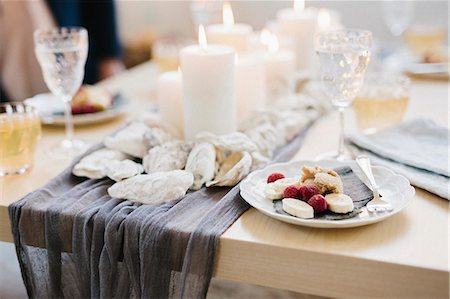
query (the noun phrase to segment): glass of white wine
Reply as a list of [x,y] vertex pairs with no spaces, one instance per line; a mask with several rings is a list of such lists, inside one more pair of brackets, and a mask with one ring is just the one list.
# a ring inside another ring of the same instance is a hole
[[81,27],[61,27],[48,30],[38,30],[34,31],[35,52],[41,68],[46,85],[53,94],[61,99],[65,104],[65,118],[66,138],[51,150],[51,154],[58,158],[74,157],[87,149],[87,145],[84,141],[73,138],[73,123],[71,107],[71,101],[74,95],[81,86],[84,76],[84,69],[88,52],[88,34],[86,29]]
[[372,40],[372,34],[370,31],[355,29],[344,29],[342,30],[323,32],[317,33],[315,37],[315,49],[319,58],[320,72],[319,72],[325,94],[331,99],[332,106],[339,111],[340,119],[340,135],[338,151],[331,153],[326,153],[321,155],[316,159],[330,159],[345,160],[349,158],[345,153],[344,142],[345,133],[344,130],[344,111],[351,106],[363,83],[366,70],[370,60]]
[[35,148],[38,141],[41,135],[41,126],[39,116],[35,108],[31,106],[18,102],[0,104],[0,177],[14,175],[22,174],[29,170],[33,164]]

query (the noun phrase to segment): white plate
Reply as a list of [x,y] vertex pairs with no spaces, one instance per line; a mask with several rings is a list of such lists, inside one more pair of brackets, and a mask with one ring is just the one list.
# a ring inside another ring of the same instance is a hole
[[264,197],[264,188],[267,177],[274,172],[281,172],[287,177],[291,177],[300,176],[301,168],[305,165],[312,166],[319,165],[328,168],[334,168],[342,166],[350,166],[358,177],[365,182],[365,180],[355,161],[341,162],[328,160],[326,161],[295,161],[287,163],[279,163],[270,165],[263,169],[251,173],[240,185],[240,193],[244,200],[252,206],[264,214],[284,222],[304,226],[322,228],[342,228],[362,226],[378,222],[394,215],[402,210],[412,201],[415,191],[406,178],[393,172],[385,167],[375,166],[372,169],[376,180],[380,187],[380,192],[385,199],[389,199],[393,207],[393,211],[376,214],[368,213],[364,207],[363,212],[352,218],[340,220],[303,219],[292,216],[284,215],[275,212],[272,201]]
[[[65,124],[65,120],[63,112],[64,110],[64,106],[63,102],[51,93],[42,93],[25,100],[26,103],[35,107],[36,107],[41,118],[42,124],[61,126]],[[84,125],[101,122],[112,119],[121,115],[125,112],[126,102],[120,94],[116,94],[112,105],[109,109],[99,112],[73,115],[74,125]]]

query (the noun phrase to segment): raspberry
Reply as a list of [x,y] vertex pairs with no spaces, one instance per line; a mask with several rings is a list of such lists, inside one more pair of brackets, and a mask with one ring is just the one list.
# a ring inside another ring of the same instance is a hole
[[300,199],[301,197],[298,189],[297,186],[293,185],[290,185],[284,189],[283,196],[285,198],[291,198]]
[[271,183],[277,181],[277,180],[285,178],[285,176],[281,173],[275,173],[277,172],[270,174],[267,179],[267,183]]
[[313,196],[317,194],[320,194],[319,190],[315,185],[311,184],[304,184],[306,185],[302,185],[298,190],[302,200],[306,202]]
[[312,206],[314,210],[315,213],[322,213],[326,211],[328,206],[326,201],[323,195],[319,194],[317,194],[313,196],[308,200],[308,204]]

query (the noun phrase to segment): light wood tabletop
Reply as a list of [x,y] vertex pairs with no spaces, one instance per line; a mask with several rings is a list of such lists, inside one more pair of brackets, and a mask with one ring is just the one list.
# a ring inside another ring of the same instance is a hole
[[[318,229],[295,226],[277,221],[251,209],[238,219],[221,237],[217,264],[214,275],[222,278],[317,295],[342,298],[392,297],[417,298],[449,298],[449,202],[418,188],[412,204],[398,214],[380,223],[364,227],[347,229]],[[10,203],[18,200],[28,193],[42,186],[65,168],[70,160],[55,160],[48,155],[49,148],[63,138],[64,128],[44,127],[42,137],[37,149],[34,169],[23,176],[0,179],[0,240],[12,242],[7,208]],[[93,143],[100,142],[104,137],[126,121],[134,118],[154,105],[154,85],[157,72],[152,63],[147,63],[98,84],[114,92],[120,90],[129,101],[126,116],[106,123],[76,128],[76,136]],[[427,117],[442,125],[449,126],[449,84],[445,82],[414,81],[411,87],[411,100],[405,118]],[[307,135],[304,145],[294,159],[312,159],[319,153],[336,149],[338,138],[337,113],[330,113],[315,123]],[[347,113],[346,126],[350,132],[357,130],[352,110]]]

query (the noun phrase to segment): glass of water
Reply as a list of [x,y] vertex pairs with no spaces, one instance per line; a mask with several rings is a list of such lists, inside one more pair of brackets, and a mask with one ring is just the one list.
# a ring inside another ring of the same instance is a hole
[[339,111],[340,119],[340,135],[338,151],[333,153],[326,153],[321,155],[316,159],[330,159],[345,160],[349,157],[345,154],[344,147],[344,111],[351,106],[353,101],[363,85],[364,77],[370,59],[372,40],[372,34],[370,31],[354,29],[344,29],[342,30],[323,32],[316,34],[315,39],[315,49],[319,58],[320,72],[320,76],[325,94],[331,99],[332,106]]
[[41,68],[46,85],[53,94],[61,99],[65,104],[65,120],[66,138],[58,145],[52,149],[53,156],[63,158],[68,157],[72,157],[81,153],[87,148],[87,144],[83,141],[79,140],[73,138],[73,122],[71,108],[71,101],[74,95],[81,86],[84,76],[84,69],[88,52],[88,34],[86,29],[81,27],[61,27],[48,30],[38,30],[34,31],[35,52]]

